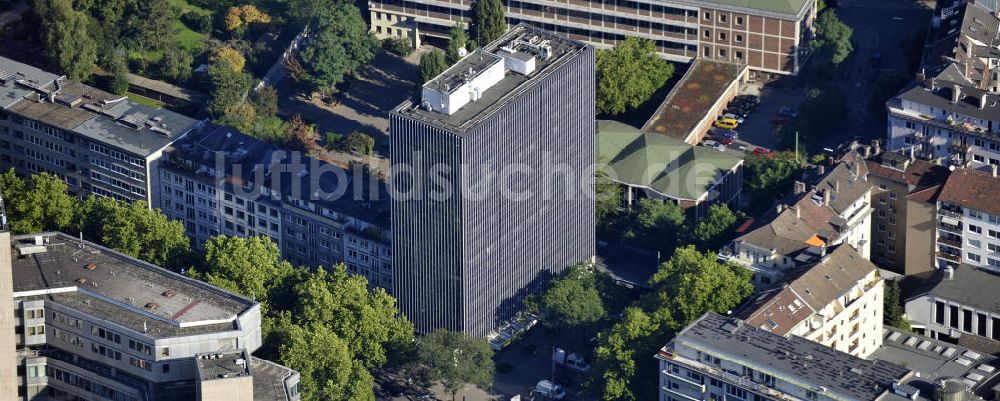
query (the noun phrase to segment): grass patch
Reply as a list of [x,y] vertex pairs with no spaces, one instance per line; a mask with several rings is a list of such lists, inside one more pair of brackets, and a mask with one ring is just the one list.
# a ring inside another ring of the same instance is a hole
[[128,91],[127,95],[130,100],[135,102],[155,109],[164,106],[163,102],[129,92]]
[[188,11],[192,11],[203,15],[207,15],[212,13],[212,11],[198,6],[192,5],[185,0],[169,0],[169,4],[180,9],[182,13]]
[[175,44],[184,49],[190,51],[194,51],[199,50],[203,40],[207,37],[207,35],[199,32],[194,31],[189,28],[178,19],[176,19],[170,23],[177,32],[174,39]]

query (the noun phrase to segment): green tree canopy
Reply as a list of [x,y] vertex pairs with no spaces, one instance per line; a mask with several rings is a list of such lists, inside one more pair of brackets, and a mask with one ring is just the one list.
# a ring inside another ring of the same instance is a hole
[[221,61],[217,61],[210,64],[208,68],[207,73],[211,89],[211,94],[210,98],[206,104],[206,111],[214,117],[220,117],[224,115],[226,110],[242,102],[251,85],[251,78],[247,73],[233,70],[229,65]]
[[843,23],[837,16],[835,10],[828,9],[820,13],[814,25],[816,32],[816,36],[810,44],[811,48],[825,53],[829,58],[831,63],[837,65],[844,61],[850,54],[853,50],[851,39],[853,32],[852,28]]
[[596,61],[596,109],[599,114],[620,114],[629,109],[635,108],[645,102],[673,76],[674,66],[658,56],[653,41],[634,37],[626,37],[626,39],[613,48],[598,51]]
[[16,234],[36,233],[51,230],[61,230],[67,228],[72,223],[75,199],[66,194],[67,187],[65,183],[56,176],[45,173],[33,175],[26,182],[16,175],[14,169],[10,169],[0,175],[0,190],[3,196],[8,217],[11,231]]
[[103,207],[114,204],[111,210],[98,211],[93,215],[106,217],[99,223],[91,223],[101,225],[101,243],[118,251],[159,266],[175,269],[182,267],[188,260],[190,249],[190,241],[186,235],[183,222],[169,219],[158,210],[150,209],[146,201],[136,201],[130,204],[116,202],[110,203],[105,202],[97,203]]
[[181,84],[184,83],[191,77],[192,71],[193,58],[189,52],[182,49],[168,47],[163,52],[163,57],[160,61],[159,66],[159,72],[163,77],[172,82]]
[[725,203],[717,203],[709,207],[708,215],[704,218],[699,220],[693,232],[695,241],[700,249],[713,251],[717,250],[728,241],[730,231],[737,221],[738,217]]
[[325,94],[330,94],[336,91],[335,86],[341,82],[345,75],[353,72],[372,61],[379,50],[381,44],[368,33],[367,26],[357,7],[352,2],[337,2],[320,11],[312,21],[310,28],[312,35],[306,42],[299,53],[299,58],[306,74],[306,79],[311,85],[313,89]]
[[411,370],[419,383],[424,386],[436,382],[440,382],[448,393],[455,399],[455,395],[465,384],[472,384],[484,389],[488,389],[492,382],[494,370],[493,351],[488,344],[485,339],[470,337],[462,333],[452,332],[438,328],[420,339],[417,345],[417,360]]
[[445,55],[439,50],[435,49],[421,56],[419,67],[419,77],[421,85],[429,81],[446,70],[449,66],[445,61]]
[[621,320],[599,336],[599,344],[595,350],[595,357],[592,367],[594,374],[589,385],[602,399],[608,401],[630,401],[655,399],[657,377],[656,360],[652,357],[664,341],[672,337],[673,332],[667,325],[668,320],[655,317],[638,307],[629,307],[623,312]]
[[124,28],[122,36],[139,48],[143,49],[162,50],[174,39],[175,27],[172,23],[177,20],[169,0],[129,0],[124,15]]
[[454,26],[452,27],[450,35],[451,36],[446,50],[445,59],[446,64],[452,65],[461,59],[460,53],[460,49],[464,49],[468,50],[468,38],[463,22],[459,22]]
[[884,304],[883,311],[883,319],[885,324],[891,326],[908,331],[912,328],[905,316],[905,312],[903,309],[903,303],[901,299],[901,290],[896,280],[884,280],[884,295],[883,300]]
[[624,236],[626,240],[634,242],[650,250],[662,252],[668,254],[674,249],[679,242],[679,235],[685,223],[684,211],[676,204],[671,201],[664,201],[645,198],[641,198],[634,205],[630,217],[630,222]]
[[86,13],[74,10],[72,0],[34,0],[35,12],[41,20],[40,32],[43,46],[43,52],[48,60],[71,79],[76,80],[85,80],[91,76],[97,60],[97,47],[96,42],[90,33],[90,19]]
[[474,4],[475,10],[473,17],[473,26],[476,32],[476,42],[479,44],[487,44],[497,39],[506,32],[507,26],[505,16],[506,11],[503,3],[499,0],[479,0]]
[[345,138],[343,142],[344,147],[349,150],[355,150],[364,155],[369,155],[373,152],[375,141],[373,137],[366,133],[358,131],[354,131]]
[[283,328],[287,330],[285,341],[280,347],[280,362],[301,373],[301,391],[303,400],[329,400],[374,401],[374,378],[359,360],[353,359],[347,343],[333,331],[324,325],[305,326],[289,324]]
[[293,272],[293,267],[287,262],[282,260],[278,246],[266,237],[236,237],[223,235],[211,238],[205,244],[205,257],[200,278],[210,284],[244,295],[261,303],[266,311],[270,307],[269,300],[270,296]]
[[621,185],[611,180],[606,173],[599,171],[595,176],[595,215],[596,225],[603,230],[611,230],[619,217],[622,204],[623,189]]
[[580,345],[590,337],[582,338],[593,331],[597,324],[606,318],[607,314],[601,294],[598,288],[598,274],[593,266],[585,264],[579,264],[569,268],[562,276],[552,280],[547,289],[541,294],[540,305],[545,315],[543,322],[549,328],[560,332],[560,339],[568,343],[559,346],[572,349]]
[[126,94],[129,88],[129,83],[127,79],[128,70],[128,66],[124,50],[119,50],[111,57],[110,64],[110,71],[112,75],[109,87],[110,91],[115,94],[120,95]]
[[755,214],[760,212],[771,206],[774,200],[790,192],[794,182],[801,171],[801,164],[795,160],[794,152],[785,151],[776,153],[771,157],[748,155],[745,159],[744,185],[750,197],[751,211]]
[[648,296],[647,300],[654,309],[667,309],[676,323],[675,328],[685,327],[706,312],[711,311],[724,314],[741,303],[744,299],[753,293],[754,287],[751,281],[752,274],[749,270],[733,264],[720,262],[714,252],[700,253],[692,245],[676,249],[671,258],[660,266],[656,273],[650,278],[649,283],[653,290]]

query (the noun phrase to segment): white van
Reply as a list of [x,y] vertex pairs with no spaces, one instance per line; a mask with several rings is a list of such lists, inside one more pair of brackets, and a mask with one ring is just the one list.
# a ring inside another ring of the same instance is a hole
[[548,380],[542,380],[537,383],[535,390],[535,393],[554,400],[560,400],[565,397],[565,393],[564,389],[560,386]]

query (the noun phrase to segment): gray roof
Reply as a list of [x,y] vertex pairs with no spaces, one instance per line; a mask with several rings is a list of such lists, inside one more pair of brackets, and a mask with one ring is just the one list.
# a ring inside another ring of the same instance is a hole
[[[995,121],[1000,119],[1000,96],[988,93],[986,107],[979,108],[979,97],[967,96],[955,103],[951,103],[952,84],[949,83],[943,87],[935,85],[934,89],[919,86],[915,86],[899,95],[901,99],[933,107],[939,110],[966,115],[971,117]],[[977,89],[962,85],[962,91],[972,91]]]
[[808,388],[825,388],[831,397],[838,399],[873,400],[891,390],[892,384],[909,378],[912,374],[909,369],[882,361],[868,361],[805,339],[797,336],[785,337],[743,323],[738,319],[723,316],[709,312],[678,333],[673,341],[715,354],[722,359],[734,361],[759,371],[779,377],[791,377]]
[[250,369],[250,363],[247,359],[246,353],[241,350],[230,352],[201,354],[196,356],[197,368],[200,380],[204,381],[215,380],[246,376],[251,374]]
[[298,375],[296,371],[269,361],[250,356],[250,369],[253,376],[253,389],[255,401],[287,401],[289,398],[288,387],[295,384],[294,377]]
[[22,84],[15,83],[20,80],[25,84],[34,85],[51,88],[58,75],[44,71],[35,67],[12,60],[5,57],[0,57],[0,90],[0,108],[4,108],[21,99],[26,95],[35,91]]
[[966,264],[962,264],[954,270],[954,276],[951,280],[944,279],[943,271],[939,270],[933,272],[927,280],[929,284],[922,289],[917,291],[910,299],[927,294],[940,298],[947,299],[958,303],[994,313],[1000,313],[1000,284],[1000,274]]
[[516,73],[506,73],[505,77],[497,83],[483,91],[479,100],[470,102],[451,115],[421,108],[418,102],[409,100],[396,107],[393,113],[440,127],[456,134],[461,134],[483,119],[498,111],[501,107],[528,87],[528,82],[536,82],[549,75],[573,56],[587,49],[589,45],[560,37],[526,24],[520,24],[510,29],[502,37],[472,53],[456,65],[450,68],[427,84],[433,86],[445,76],[466,69],[470,63],[478,64],[478,54],[495,54],[504,46],[524,35],[537,36],[547,41],[552,48],[552,56],[547,60],[537,57],[535,71],[527,76]]
[[830,202],[829,206],[838,214],[842,214],[854,203],[874,187],[867,181],[868,167],[863,158],[856,151],[847,154],[841,162],[834,166],[816,186],[819,191],[831,191]]
[[[16,256],[12,260],[14,296],[27,297],[45,296],[50,300],[149,335],[153,337],[166,337],[204,332],[233,330],[235,318],[256,305],[254,301],[240,297],[199,281],[163,269],[86,241],[80,246],[80,241],[62,233],[36,234],[45,242],[44,251]],[[15,255],[34,247],[36,235],[14,236]],[[46,292],[57,289],[70,291],[46,296]]]
[[0,57],[0,105],[10,113],[35,120],[63,130],[70,131],[136,155],[146,157],[165,147],[188,131],[198,120],[161,108],[154,109],[75,81],[68,81],[30,66]]
[[1000,20],[995,16],[991,14],[991,11],[973,2],[969,2],[966,7],[962,25],[962,30],[963,34],[973,39],[988,45],[992,44],[1000,31]]

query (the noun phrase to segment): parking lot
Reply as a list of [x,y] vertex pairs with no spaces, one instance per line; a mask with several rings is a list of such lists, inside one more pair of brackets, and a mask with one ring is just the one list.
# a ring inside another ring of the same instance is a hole
[[777,126],[773,120],[780,114],[779,110],[784,107],[789,107],[796,110],[806,97],[805,89],[798,89],[775,87],[765,87],[756,83],[751,83],[744,86],[741,91],[740,95],[752,95],[759,96],[760,102],[735,130],[739,135],[737,139],[727,147],[726,151],[741,157],[757,148],[773,149],[779,139],[773,134]]

